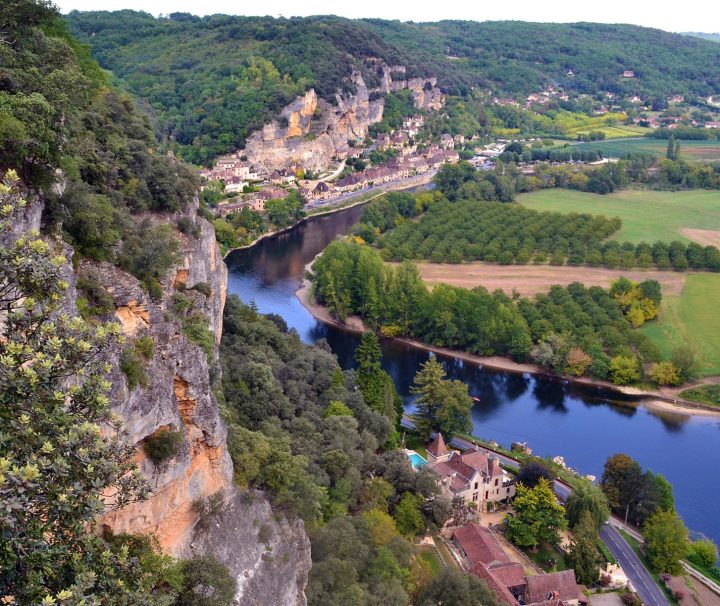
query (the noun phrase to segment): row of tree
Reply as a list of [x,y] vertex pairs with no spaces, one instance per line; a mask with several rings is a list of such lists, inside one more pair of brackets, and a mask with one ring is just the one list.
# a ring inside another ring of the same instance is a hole
[[387,266],[375,249],[349,241],[337,241],[330,244],[313,265],[313,287],[316,298],[338,319],[343,320],[351,313],[360,314],[368,324],[386,336],[411,336],[433,345],[461,349],[479,355],[503,355],[521,361],[529,359],[560,374],[588,375],[624,384],[640,381],[643,373],[643,363],[660,362],[660,353],[647,337],[634,329],[640,322],[653,317],[661,298],[659,285],[654,280],[637,284],[621,280],[611,292],[599,287],[587,288],[576,282],[566,287],[553,286],[548,293],[538,295],[533,299],[508,296],[499,291],[491,293],[481,287],[467,289],[439,284],[429,291],[421,279],[415,266],[405,261],[397,267]]

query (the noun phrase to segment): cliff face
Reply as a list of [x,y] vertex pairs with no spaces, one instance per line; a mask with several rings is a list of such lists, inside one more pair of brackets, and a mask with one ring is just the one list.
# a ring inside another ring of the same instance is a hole
[[[120,368],[120,350],[111,353],[112,369],[110,373],[113,413],[122,420],[123,440],[135,447],[137,465],[153,489],[149,499],[103,515],[101,524],[114,532],[155,533],[163,551],[181,557],[211,553],[227,566],[238,581],[237,604],[263,606],[305,606],[304,591],[311,563],[309,543],[301,520],[289,520],[274,514],[263,492],[239,490],[234,484],[232,463],[226,445],[226,432],[212,388],[211,376],[215,372],[204,351],[187,339],[172,308],[172,294],[185,285],[185,293],[206,316],[218,343],[221,335],[227,273],[211,224],[196,215],[194,206],[183,214],[196,222],[197,237],[177,234],[182,244],[181,259],[163,283],[163,300],[153,301],[135,278],[108,263],[80,262],[80,272],[91,272],[113,296],[116,320],[121,323],[128,347],[138,337],[151,337],[155,345],[154,357],[145,364],[146,384],[130,389],[125,375]],[[151,436],[170,431],[181,432],[182,442],[174,457],[156,465],[145,453],[144,444]],[[14,228],[21,231],[39,228],[42,204],[32,204]],[[67,280],[71,283],[67,304],[70,311],[75,308],[74,274],[68,262]],[[220,512],[210,518],[201,516],[202,507],[212,502],[219,504]],[[154,216],[153,221],[171,222],[181,217]],[[205,282],[207,295],[191,288]]]
[[360,141],[366,137],[370,126],[382,120],[385,100],[381,97],[371,100],[371,93],[387,93],[409,88],[412,92],[416,107],[420,109],[435,110],[443,106],[444,95],[437,87],[435,78],[427,79],[393,80],[394,75],[405,75],[404,66],[378,65],[382,74],[380,86],[370,92],[359,72],[352,73],[351,80],[356,89],[355,94],[347,96],[336,95],[334,106],[318,98],[312,89],[284,108],[281,115],[287,126],[282,126],[276,121],[266,124],[262,130],[253,134],[247,141],[244,153],[253,165],[264,167],[268,171],[297,167],[301,167],[317,172],[327,168],[334,157],[345,158],[350,148],[347,141]]

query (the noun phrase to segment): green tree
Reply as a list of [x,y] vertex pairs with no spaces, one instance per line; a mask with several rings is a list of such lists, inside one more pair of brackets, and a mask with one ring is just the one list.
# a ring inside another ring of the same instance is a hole
[[585,513],[589,513],[592,521],[596,529],[599,529],[603,523],[609,519],[610,513],[607,498],[600,488],[588,482],[583,482],[578,484],[565,501],[565,506],[568,519],[570,526],[574,528],[578,524]]
[[365,400],[366,404],[375,410],[383,414],[394,423],[397,417],[399,397],[391,377],[381,368],[381,361],[382,355],[378,339],[373,331],[365,331],[362,336],[360,344],[354,357],[358,363],[358,384]]
[[718,559],[718,547],[714,542],[708,539],[700,539],[691,543],[689,549],[688,559],[705,568],[711,568],[715,567]]
[[670,574],[677,574],[683,571],[679,561],[687,555],[689,547],[687,529],[675,512],[659,511],[648,519],[643,527],[643,535],[645,539],[646,554],[652,570],[656,572],[666,572]]
[[182,567],[184,578],[184,583],[176,602],[176,606],[229,606],[234,603],[235,594],[237,589],[235,580],[226,567],[213,556],[207,555],[205,556],[198,556],[183,562]]
[[546,479],[542,478],[534,488],[527,488],[521,484],[517,486],[517,491],[513,504],[515,511],[515,515],[508,519],[508,537],[519,546],[536,548],[541,542],[547,542],[554,545],[560,541],[559,531],[567,527],[564,508],[559,504],[550,484]]
[[578,582],[589,585],[598,582],[598,567],[604,562],[597,546],[599,539],[597,527],[590,510],[583,510],[579,520],[573,529],[567,560],[570,565],[575,571]]
[[420,505],[422,498],[410,492],[405,492],[396,506],[393,512],[393,517],[395,520],[398,531],[407,537],[411,537],[419,535],[425,527],[425,522],[421,512]]
[[362,516],[368,526],[368,530],[372,539],[373,546],[378,547],[387,545],[398,536],[395,520],[386,512],[378,509],[371,509],[371,510],[363,512]]
[[609,370],[612,382],[619,385],[625,385],[635,383],[640,380],[640,366],[637,359],[633,356],[618,355],[611,359]]
[[619,515],[624,516],[634,512],[634,508],[637,502],[637,496],[641,493],[642,475],[642,470],[639,464],[626,454],[615,454],[606,461],[601,481],[601,488],[607,497],[610,508]]
[[432,433],[437,431],[442,432],[448,440],[456,433],[467,432],[471,429],[470,412],[472,405],[472,400],[469,396],[466,385],[460,381],[449,381],[445,379],[445,372],[441,363],[434,359],[430,359],[422,365],[415,377],[412,392],[418,396],[414,417],[418,431],[427,439]]
[[114,604],[151,602],[140,589],[143,575],[135,560],[126,559],[122,550],[115,552],[93,531],[98,515],[108,509],[117,509],[148,494],[148,489],[134,465],[133,449],[118,441],[119,424],[110,415],[107,353],[113,350],[121,332],[118,324],[87,325],[81,318],[68,316],[60,306],[69,285],[61,278],[66,260],[36,234],[27,233],[16,239],[9,229],[14,210],[26,206],[17,189],[15,173],[7,173],[0,188],[3,216],[0,222],[0,311],[3,316],[0,339],[0,500],[4,505],[0,513],[0,595],[14,597],[17,604],[32,604],[47,598]]
[[472,575],[467,575],[451,567],[435,578],[419,592],[417,602],[419,606],[455,605],[460,606],[497,606],[497,599],[485,582]]

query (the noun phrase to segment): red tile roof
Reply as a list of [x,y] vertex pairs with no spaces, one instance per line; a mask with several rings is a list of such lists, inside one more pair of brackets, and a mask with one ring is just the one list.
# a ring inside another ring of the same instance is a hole
[[[538,575],[527,578],[526,603],[531,604],[544,601],[551,599],[560,600],[573,600],[578,599],[578,588],[573,570],[566,570],[558,572]],[[557,595],[553,594],[557,591]]]
[[499,603],[506,606],[516,606],[519,604],[511,592],[491,573],[483,563],[479,562],[470,569],[470,573],[474,574],[486,582],[497,598]]
[[513,562],[496,565],[489,567],[491,574],[507,587],[521,588],[526,585],[526,579],[524,569],[521,563]]
[[457,529],[454,533],[454,537],[472,564],[474,565],[480,562],[489,565],[493,563],[510,563],[511,561],[495,537],[488,528],[473,523]]
[[449,452],[446,446],[445,442],[441,433],[438,433],[436,437],[427,448],[427,451],[436,457],[443,456],[449,454]]

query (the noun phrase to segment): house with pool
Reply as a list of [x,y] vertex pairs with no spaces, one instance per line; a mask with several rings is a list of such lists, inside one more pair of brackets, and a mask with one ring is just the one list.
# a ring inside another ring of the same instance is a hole
[[467,505],[481,511],[493,510],[501,502],[506,502],[514,496],[516,491],[516,480],[501,467],[499,458],[493,456],[476,446],[461,453],[447,448],[442,434],[438,433],[427,448],[428,459],[425,466],[438,476],[439,482],[444,493],[451,498],[461,497]]

